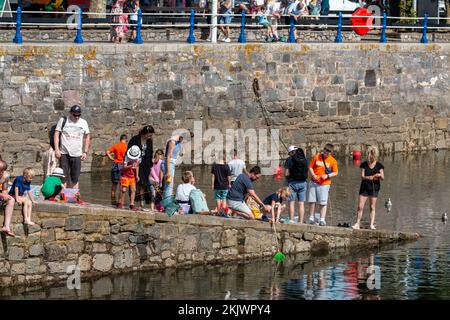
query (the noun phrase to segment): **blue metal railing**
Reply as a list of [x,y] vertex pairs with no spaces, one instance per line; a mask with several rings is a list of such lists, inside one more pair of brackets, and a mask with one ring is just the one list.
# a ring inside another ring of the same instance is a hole
[[[387,20],[402,17],[388,17],[385,12],[382,17],[372,16],[363,17],[359,15],[359,18],[382,18],[382,26],[369,26],[365,25],[357,26],[344,23],[344,15],[339,11],[337,24],[316,25],[321,22],[304,24],[302,19],[302,23],[295,22],[293,17],[289,15],[289,25],[277,25],[280,27],[289,27],[288,43],[296,43],[295,33],[296,28],[303,27],[311,27],[318,26],[326,28],[337,28],[337,33],[334,41],[337,43],[342,43],[342,36],[343,28],[348,28],[363,27],[375,29],[381,29],[379,43],[387,43],[387,29],[422,29],[422,35],[420,42],[425,44],[428,43],[427,33],[429,29],[440,30],[450,30],[447,26],[441,27],[429,26],[429,20],[438,18],[431,18],[426,15],[422,18],[403,18],[415,21],[422,21],[421,25],[404,25],[398,26],[388,25]],[[204,17],[213,15],[202,13],[198,14],[192,9],[190,13],[175,13],[165,14],[173,17],[178,16],[185,17],[189,16],[189,24],[158,25],[150,24],[143,25],[143,16],[147,16],[151,15],[160,16],[164,14],[158,13],[142,13],[140,8],[137,13],[138,17],[136,28],[136,35],[132,43],[139,44],[143,44],[141,33],[142,27],[152,27],[189,28],[189,34],[187,38],[188,43],[195,43],[195,28],[216,27],[220,25],[204,24],[200,23],[195,19],[199,16]],[[15,23],[7,23],[0,21],[0,25],[4,24],[15,25],[15,35],[12,41],[17,44],[22,44],[21,29],[25,26],[38,26],[42,25],[51,26],[55,26],[68,25],[68,23],[44,24],[34,24],[23,21],[23,13],[34,13],[36,12],[25,11],[19,6],[16,11],[7,11],[16,14],[16,19]],[[128,24],[106,23],[87,23],[83,24],[83,15],[100,15],[113,16],[118,14],[108,13],[104,13],[82,12],[81,7],[76,14],[76,36],[74,42],[78,44],[83,44],[82,30],[83,26],[107,26],[112,27],[118,25],[126,25]],[[238,40],[239,43],[246,43],[246,28],[265,28],[258,24],[247,24],[248,16],[243,12],[239,15],[231,15],[240,17],[240,24],[227,24],[231,27],[240,27],[240,32]],[[73,12],[43,12],[46,14],[68,14],[73,15]],[[304,16],[305,18],[309,17],[328,18],[337,18],[333,16]],[[346,14],[346,18],[351,17]]]

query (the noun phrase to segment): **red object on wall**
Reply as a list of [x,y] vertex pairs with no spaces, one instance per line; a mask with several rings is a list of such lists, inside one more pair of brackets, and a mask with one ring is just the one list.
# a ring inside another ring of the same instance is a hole
[[[373,24],[373,20],[372,15],[366,8],[358,8],[352,15],[351,20],[352,30],[357,34],[361,36],[365,35],[370,31]],[[368,27],[363,27],[363,26],[367,26]],[[369,16],[371,17],[366,17]],[[357,27],[352,27],[355,26]]]
[[362,155],[361,151],[357,150],[353,152],[353,160],[360,160]]

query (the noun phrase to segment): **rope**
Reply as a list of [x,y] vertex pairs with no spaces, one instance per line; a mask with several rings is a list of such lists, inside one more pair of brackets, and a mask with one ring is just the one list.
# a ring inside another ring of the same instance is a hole
[[[254,78],[253,83],[253,91],[255,95],[256,100],[261,108],[262,109],[262,113],[265,119],[267,127],[272,127],[273,124],[269,113],[263,104],[260,92],[259,83],[258,78]],[[284,142],[280,134],[279,139],[287,152],[288,148]]]

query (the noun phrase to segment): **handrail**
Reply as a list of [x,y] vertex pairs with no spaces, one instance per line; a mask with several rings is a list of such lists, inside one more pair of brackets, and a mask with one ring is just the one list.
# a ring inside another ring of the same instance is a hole
[[[369,15],[367,16],[357,16],[361,18],[382,19],[382,25],[375,24],[370,26],[364,25],[352,25],[348,23],[348,19],[353,15],[340,13],[337,15],[303,15],[300,21],[295,22],[292,16],[288,14],[281,14],[280,17],[290,17],[290,24],[277,24],[277,27],[284,28],[289,28],[289,42],[295,42],[293,31],[296,28],[333,29],[337,29],[336,43],[342,43],[342,38],[341,33],[343,29],[354,28],[369,28],[375,30],[381,29],[381,34],[380,43],[386,43],[386,30],[410,29],[422,30],[422,34],[421,43],[427,43],[427,30],[450,30],[450,26],[447,25],[443,26],[429,25],[430,20],[440,20],[449,21],[450,17],[440,18],[442,17],[405,17],[387,16],[385,12],[382,16]],[[182,13],[178,12],[149,12],[143,13],[139,8],[137,27],[139,31],[139,39],[134,43],[141,44],[140,32],[142,28],[189,28],[189,36],[187,41],[190,43],[195,43],[194,28],[215,28],[219,26],[227,26],[231,28],[241,28],[239,42],[245,43],[245,29],[264,29],[265,27],[256,22],[256,24],[246,23],[249,19],[253,19],[258,15],[234,14],[216,14],[201,12],[197,12],[193,9],[189,12]],[[81,32],[82,27],[104,27],[129,26],[131,23],[93,22],[89,19],[83,23],[83,16],[102,16],[102,18],[97,20],[104,21],[104,17],[125,16],[135,15],[137,13],[88,12],[83,12],[81,8],[76,11],[22,11],[20,6],[16,11],[2,11],[5,13],[14,13],[16,16],[16,21],[0,21],[0,27],[4,25],[9,26],[15,26],[16,30],[16,35],[13,41],[18,44],[22,43],[20,35],[21,28],[26,27],[72,27],[76,25],[77,31],[76,43],[83,43]],[[23,15],[27,14],[38,14],[42,15],[51,14],[70,16],[76,16],[76,22],[51,22],[24,22]],[[215,18],[223,16],[232,17],[239,17],[240,23],[221,24],[219,23],[204,23],[194,20],[199,17],[211,17]],[[167,23],[148,23],[148,20],[142,20],[143,17],[182,17],[189,18],[188,23],[175,21],[167,21]],[[400,19],[414,21],[415,23],[396,25],[387,25],[387,19]],[[331,19],[338,19],[337,24],[328,23]],[[327,23],[322,23],[316,18],[325,18]],[[303,21],[309,21],[312,23],[306,23]],[[347,19],[345,23],[342,20]]]

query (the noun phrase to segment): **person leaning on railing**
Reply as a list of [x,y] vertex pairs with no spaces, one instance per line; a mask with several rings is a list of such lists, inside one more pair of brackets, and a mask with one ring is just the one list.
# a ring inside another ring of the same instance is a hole
[[231,24],[232,18],[233,18],[232,14],[232,1],[230,0],[223,0],[219,2],[218,3],[219,15],[220,15],[218,20],[220,25],[219,28],[222,32],[224,36],[223,42],[231,42],[230,37],[229,39],[230,33],[230,29],[228,25]]

